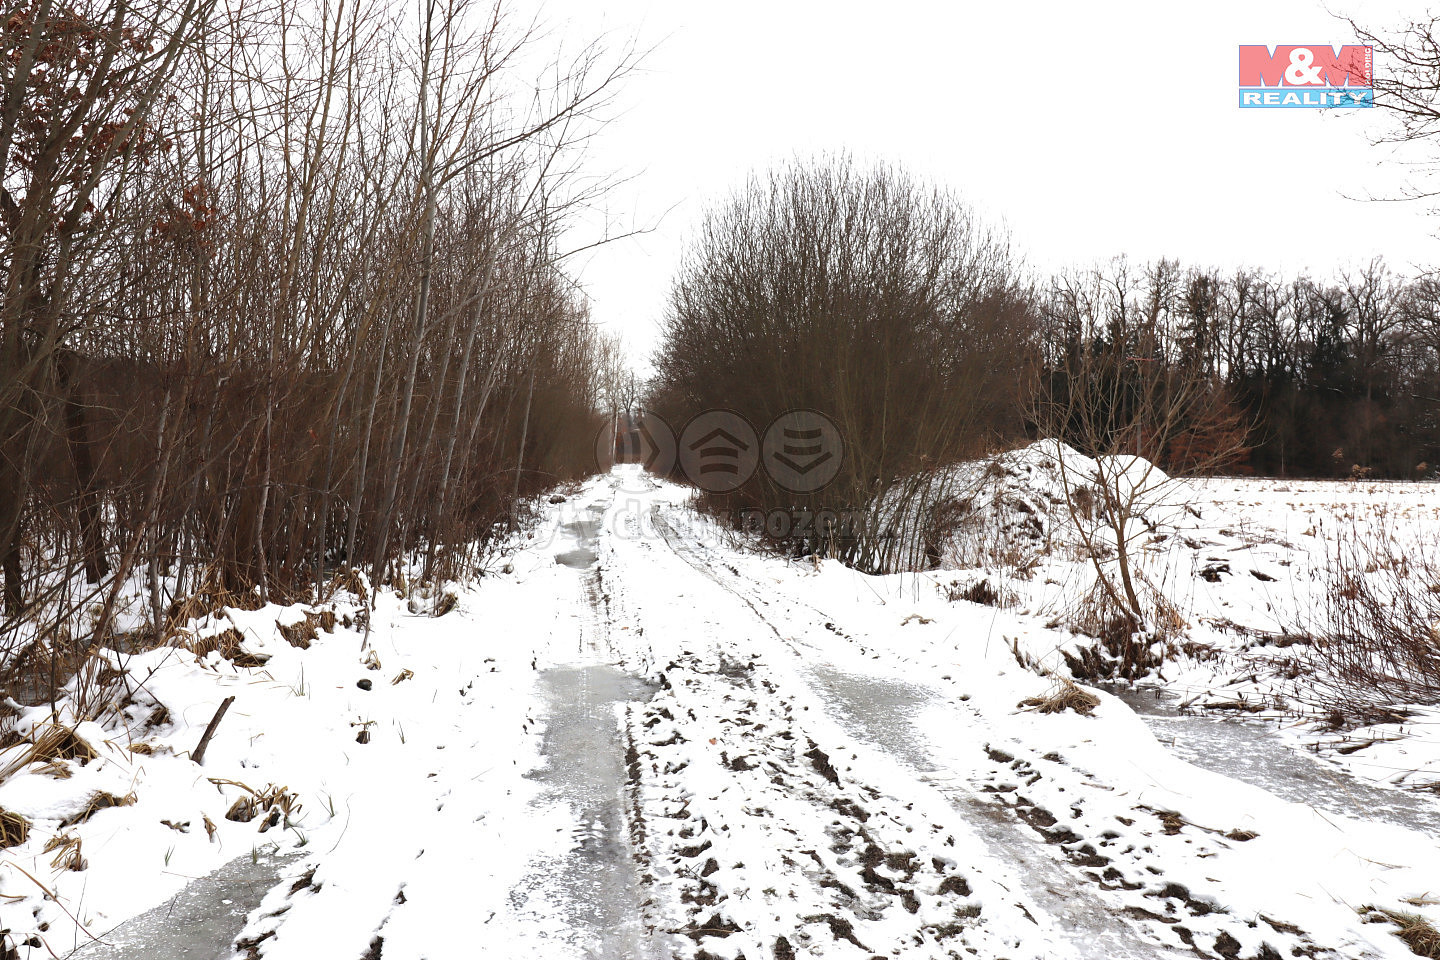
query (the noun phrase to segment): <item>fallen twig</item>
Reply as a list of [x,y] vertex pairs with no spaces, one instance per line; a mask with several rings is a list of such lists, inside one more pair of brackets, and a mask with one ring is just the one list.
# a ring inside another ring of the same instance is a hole
[[233,695],[224,699],[209,723],[191,757],[198,765],[202,764],[205,752],[223,717],[235,699]]

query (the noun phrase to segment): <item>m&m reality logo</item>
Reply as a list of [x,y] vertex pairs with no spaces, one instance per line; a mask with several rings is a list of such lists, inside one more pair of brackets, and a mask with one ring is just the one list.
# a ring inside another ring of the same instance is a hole
[[1280,45],[1273,48],[1266,45],[1240,45],[1239,50],[1239,107],[1244,108],[1306,108],[1373,107],[1373,48],[1367,45],[1346,45],[1336,49],[1328,45]]

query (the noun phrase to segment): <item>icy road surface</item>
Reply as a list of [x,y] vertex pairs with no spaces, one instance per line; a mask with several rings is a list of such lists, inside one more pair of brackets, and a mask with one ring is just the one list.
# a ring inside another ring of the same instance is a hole
[[[383,594],[364,648],[342,633],[301,653],[281,648],[267,666],[300,718],[336,711],[344,750],[306,748],[314,774],[284,773],[307,802],[301,880],[279,884],[250,918],[239,956],[348,960],[749,958],[1035,958],[1403,958],[1411,955],[1389,923],[1367,922],[1361,908],[1413,910],[1440,891],[1433,798],[1359,786],[1317,766],[1303,781],[1278,775],[1288,746],[1249,738],[1255,728],[1154,718],[1160,739],[1127,704],[1104,692],[1094,715],[1043,714],[1017,706],[1053,683],[1018,664],[1011,640],[1046,638],[1042,619],[951,600],[926,576],[867,577],[828,561],[788,562],[741,552],[689,508],[685,491],[622,468],[553,506],[532,536],[438,620]],[[281,769],[282,754],[257,760],[241,713],[206,764]],[[1272,769],[1269,777],[1246,777],[1250,750]],[[1350,788],[1359,804],[1333,801]]]

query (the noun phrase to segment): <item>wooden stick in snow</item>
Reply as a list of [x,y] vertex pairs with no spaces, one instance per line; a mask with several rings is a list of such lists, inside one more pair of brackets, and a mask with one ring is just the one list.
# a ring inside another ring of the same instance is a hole
[[199,765],[203,764],[204,754],[224,715],[236,697],[230,696],[224,699],[209,723],[192,755],[192,760]]

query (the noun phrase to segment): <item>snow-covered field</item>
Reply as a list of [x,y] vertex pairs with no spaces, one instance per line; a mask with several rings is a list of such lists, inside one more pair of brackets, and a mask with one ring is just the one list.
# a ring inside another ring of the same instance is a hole
[[[622,468],[567,495],[441,618],[381,590],[365,634],[360,603],[340,604],[338,624],[298,647],[303,608],[227,609],[199,630],[243,632],[239,662],[166,648],[130,657],[131,692],[123,716],[77,728],[82,747],[32,759],[50,707],[26,707],[14,721],[0,808],[27,818],[29,834],[0,860],[0,923],[21,957],[62,956],[232,859],[268,849],[298,853],[241,936],[236,955],[275,958],[896,957],[1410,957],[1382,910],[1440,918],[1440,801],[1410,787],[1440,776],[1440,732],[1424,710],[1362,750],[1341,752],[1357,732],[1323,733],[1294,721],[1283,682],[1257,667],[1306,648],[1286,639],[1316,626],[1328,556],[1351,530],[1383,530],[1418,551],[1440,524],[1434,485],[1213,480],[1183,488],[1190,510],[1152,513],[1141,544],[1146,573],[1184,618],[1156,691],[1095,689],[1093,710],[1048,713],[1020,704],[1064,689],[1067,658],[1092,640],[1071,630],[1071,610],[1090,587],[1042,463],[1022,456],[991,481],[943,570],[869,577],[830,561],[788,561],[740,549],[688,506],[689,492]],[[1259,704],[1253,720],[1196,718],[1146,706],[1160,692],[1202,705],[1219,697]],[[200,766],[189,757],[219,705],[234,696]],[[956,598],[984,579],[997,596],[986,604]]]

